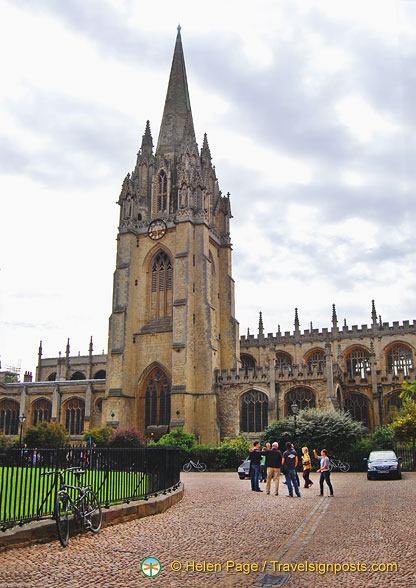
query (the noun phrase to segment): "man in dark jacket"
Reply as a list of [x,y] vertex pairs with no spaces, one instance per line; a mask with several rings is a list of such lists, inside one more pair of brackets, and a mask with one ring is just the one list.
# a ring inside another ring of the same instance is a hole
[[277,496],[279,493],[279,488],[280,470],[282,462],[282,455],[278,447],[278,443],[273,441],[272,448],[265,451],[266,459],[265,463],[267,470],[267,476],[266,493],[270,494],[271,481],[274,480],[275,484],[275,495]]
[[297,480],[296,471],[296,467],[298,464],[298,459],[297,454],[292,444],[289,441],[286,445],[286,450],[283,454],[282,460],[282,464],[284,467],[284,471],[286,478],[286,483],[288,488],[289,494],[288,496],[293,497],[293,492],[292,483],[295,490],[296,496],[301,497]]
[[262,457],[263,453],[260,449],[260,445],[259,441],[254,441],[253,447],[250,451],[249,457],[250,463],[250,469],[251,487],[252,491],[262,492],[259,486],[259,480],[260,464]]

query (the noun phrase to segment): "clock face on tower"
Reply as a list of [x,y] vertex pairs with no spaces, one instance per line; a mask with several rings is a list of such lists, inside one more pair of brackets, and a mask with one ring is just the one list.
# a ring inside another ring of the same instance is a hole
[[161,219],[155,219],[149,224],[148,231],[148,236],[153,240],[158,240],[162,238],[166,234],[167,230],[167,226],[165,222]]

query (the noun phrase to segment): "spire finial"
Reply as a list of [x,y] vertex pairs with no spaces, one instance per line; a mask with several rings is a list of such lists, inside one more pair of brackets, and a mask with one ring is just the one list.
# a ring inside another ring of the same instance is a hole
[[372,300],[372,310],[371,314],[372,318],[372,324],[375,325],[377,324],[377,314],[375,306],[375,302],[376,301]]
[[298,331],[300,326],[298,314],[298,308],[295,308],[295,319],[294,321],[295,331]]
[[180,33],[181,29],[182,28],[180,24],[178,24],[177,29],[178,33]]
[[337,318],[336,307],[334,303],[332,306],[332,322],[333,328],[337,328],[338,320]]
[[260,310],[259,315],[259,335],[263,335],[264,331],[263,324],[262,313]]

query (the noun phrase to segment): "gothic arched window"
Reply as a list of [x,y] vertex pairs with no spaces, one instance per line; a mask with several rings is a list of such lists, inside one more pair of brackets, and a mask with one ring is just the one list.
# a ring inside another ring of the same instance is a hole
[[344,403],[344,410],[349,412],[353,420],[361,422],[369,429],[369,400],[365,396],[356,393],[352,393],[345,398]]
[[51,402],[45,399],[40,399],[34,403],[33,408],[33,426],[36,426],[42,422],[50,422],[51,418],[51,411],[52,407]]
[[308,367],[308,371],[312,371],[315,369],[318,371],[322,371],[325,365],[325,351],[321,349],[314,349],[305,356],[305,359]]
[[365,349],[361,347],[354,347],[347,353],[346,358],[346,370],[349,376],[352,378],[355,376],[360,376],[361,379],[365,379],[370,372],[369,352]]
[[158,366],[149,375],[145,389],[145,419],[146,427],[153,425],[169,425],[170,421],[170,385],[168,379],[162,370]]
[[86,378],[86,376],[80,371],[76,371],[71,375],[70,380],[85,380]]
[[395,343],[386,351],[387,369],[394,372],[393,373],[396,377],[400,373],[404,376],[409,376],[409,371],[413,366],[412,355],[412,351],[408,346],[401,343]]
[[402,400],[400,396],[401,390],[391,395],[386,399],[386,421],[391,422],[398,413],[401,408],[403,404]]
[[296,402],[299,410],[302,410],[311,408],[315,408],[315,394],[311,389],[302,387],[298,387],[291,390],[286,394],[285,401],[285,415],[290,416],[292,413],[292,404]]
[[66,403],[64,408],[65,412],[65,427],[67,431],[70,435],[81,435],[84,430],[85,404],[83,400],[79,399],[72,399]]
[[56,379],[57,374],[56,372],[52,372],[52,373],[48,375],[47,380],[50,381],[55,381]]
[[106,377],[106,370],[105,370],[101,369],[103,370],[98,370],[94,375],[94,379],[105,379]]
[[152,265],[151,280],[151,314],[153,318],[168,316],[172,315],[173,266],[169,257],[165,252],[160,252],[156,257]]
[[165,172],[161,171],[159,175],[158,182],[158,187],[157,208],[157,212],[167,212],[167,177]]
[[278,370],[281,371],[287,366],[291,366],[292,364],[292,359],[290,355],[288,353],[280,351],[276,353],[276,356],[275,365]]
[[240,418],[240,431],[247,433],[258,433],[264,430],[268,425],[268,398],[263,392],[252,390],[244,394],[241,399]]
[[17,435],[19,426],[19,405],[12,400],[4,399],[0,404],[0,433],[7,435]]
[[251,355],[247,354],[241,354],[241,356],[240,356],[242,368],[246,370],[251,369],[255,369],[255,361],[253,357]]

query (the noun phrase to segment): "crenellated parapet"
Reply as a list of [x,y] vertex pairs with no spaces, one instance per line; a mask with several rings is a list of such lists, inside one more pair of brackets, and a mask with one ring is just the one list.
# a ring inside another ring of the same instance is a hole
[[268,333],[267,336],[263,335],[244,335],[240,336],[240,345],[241,349],[247,349],[251,347],[279,347],[287,344],[306,343],[324,343],[330,341],[339,341],[345,339],[353,339],[369,337],[397,336],[411,334],[416,334],[416,320],[411,321],[406,320],[401,323],[397,320],[392,323],[386,322],[370,326],[366,324],[360,326],[356,325],[349,327],[346,325],[339,329],[338,327],[318,329],[308,329],[303,331]]

